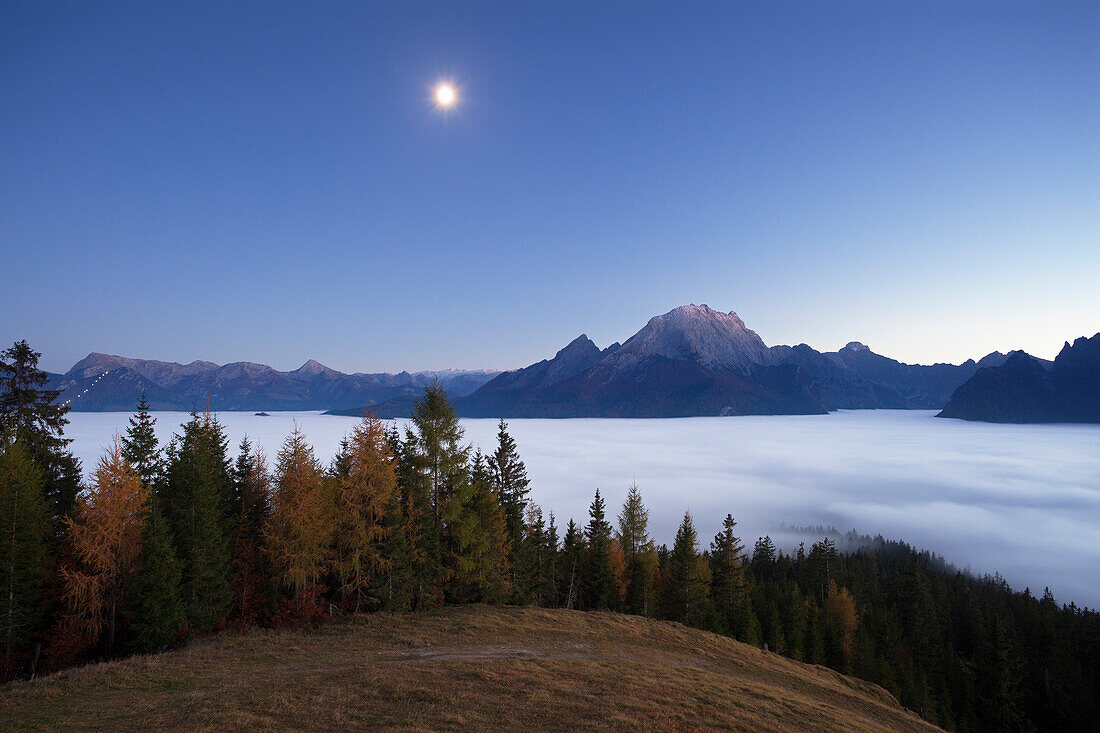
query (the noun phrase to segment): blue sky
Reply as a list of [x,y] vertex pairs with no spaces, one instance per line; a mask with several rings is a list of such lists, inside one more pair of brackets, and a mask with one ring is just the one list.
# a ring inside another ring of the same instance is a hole
[[[853,339],[907,362],[955,361],[1013,347],[1051,358],[1065,340],[1100,331],[1100,4],[1094,2],[428,3],[51,3],[7,1],[0,9],[0,341],[28,338],[56,371],[93,350],[167,360],[260,361],[287,370],[311,357],[346,371],[522,366],[550,355],[582,331],[602,345],[628,337],[654,315],[689,301],[736,312],[770,344],[802,342],[832,350]],[[461,103],[447,115],[433,108],[429,90],[441,78],[457,83]]]

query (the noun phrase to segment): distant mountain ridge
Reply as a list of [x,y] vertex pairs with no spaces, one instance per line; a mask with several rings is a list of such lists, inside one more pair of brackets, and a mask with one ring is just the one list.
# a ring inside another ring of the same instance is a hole
[[294,371],[280,372],[267,365],[248,362],[238,362],[222,365],[206,361],[194,361],[188,364],[131,358],[92,352],[64,374],[51,374],[51,387],[63,390],[60,400],[68,400],[75,411],[130,411],[144,391],[152,408],[160,410],[188,410],[196,405],[218,410],[324,410],[362,406],[405,396],[417,396],[436,378],[454,398],[468,395],[498,374],[496,370],[449,370],[408,373],[345,374],[311,359]]
[[1053,362],[1045,362],[1022,352],[1015,352],[1002,364],[980,369],[952,395],[951,399],[938,416],[999,423],[1100,423],[1100,332],[1090,338],[1077,338],[1072,345],[1068,341]]
[[[469,395],[454,400],[460,415],[470,417],[666,417],[762,414],[822,414],[834,409],[939,409],[947,403],[952,393],[981,367],[1003,364],[1007,356],[998,352],[960,364],[910,365],[876,354],[859,342],[851,342],[839,351],[822,353],[806,345],[770,347],[733,312],[724,313],[693,303],[654,317],[625,343],[600,350],[584,333],[552,357],[522,369],[502,373]],[[381,417],[406,417],[413,401],[402,398],[370,406]],[[359,414],[353,409],[337,411],[341,414]]]
[[196,405],[217,410],[324,410],[334,414],[357,415],[369,410],[381,417],[406,417],[426,385],[438,379],[464,417],[672,417],[767,414],[822,414],[835,409],[943,409],[942,416],[1003,421],[1096,421],[1088,397],[1097,389],[1100,336],[1067,344],[1055,362],[1043,362],[1020,352],[994,353],[959,364],[912,365],[884,357],[856,340],[835,352],[820,352],[805,344],[769,346],[736,315],[693,303],[654,317],[625,342],[601,349],[583,333],[550,358],[513,371],[457,370],[346,375],[311,359],[297,369],[283,373],[267,365],[240,361],[223,365],[201,360],[186,364],[91,353],[64,374],[51,374],[51,383],[77,411],[130,411],[143,391],[154,409],[188,410]]

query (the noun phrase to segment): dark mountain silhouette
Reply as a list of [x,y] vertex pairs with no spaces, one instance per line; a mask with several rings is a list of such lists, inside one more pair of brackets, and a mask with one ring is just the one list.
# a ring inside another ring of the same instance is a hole
[[217,410],[327,410],[334,414],[357,415],[369,410],[382,417],[407,416],[426,385],[437,379],[452,397],[460,414],[469,417],[675,417],[704,415],[819,414],[836,409],[945,409],[941,415],[1003,421],[1093,421],[1089,398],[1095,388],[1096,340],[1080,339],[1052,364],[1015,352],[1007,356],[998,352],[959,364],[912,365],[879,355],[855,341],[836,352],[818,352],[806,344],[770,347],[734,313],[720,313],[704,305],[686,305],[654,318],[626,342],[602,350],[583,333],[549,359],[509,372],[447,370],[442,372],[343,374],[311,359],[294,371],[280,372],[267,365],[243,362],[220,365],[205,361],[182,364],[92,353],[63,375],[50,375],[76,411],[131,410],[142,391],[154,409],[188,410],[196,405]]
[[[969,360],[960,365],[946,364],[920,365],[906,364],[875,353],[862,343],[851,342],[838,351],[825,354],[834,361],[845,367],[874,389],[877,402],[870,406],[921,409],[937,409],[946,404],[954,390],[983,366],[995,366],[1005,363],[1006,355],[994,351],[977,362]],[[838,407],[857,407],[846,403],[849,399],[841,392],[833,403]]]
[[791,365],[768,365],[766,344],[733,313],[719,313],[706,306],[689,305],[652,318],[637,334],[584,370],[561,370],[559,378],[533,389],[510,390],[511,402],[503,402],[498,388],[505,380],[496,378],[469,397],[456,401],[461,414],[472,416],[551,417],[595,416],[602,417],[669,417],[730,414],[814,414],[828,411],[810,381]]
[[[963,364],[909,365],[875,354],[857,341],[834,353],[821,353],[806,345],[769,347],[734,313],[720,313],[704,305],[687,305],[655,317],[626,342],[602,351],[583,334],[549,359],[519,370],[502,373],[468,396],[455,400],[459,414],[469,417],[654,417],[749,414],[819,414],[834,409],[931,409],[943,407],[954,390],[984,365],[1002,364],[1006,356],[996,353]],[[415,400],[401,397],[371,407],[380,417],[407,416]],[[357,410],[343,410],[341,414],[357,414]]]
[[999,423],[1100,423],[1100,332],[1090,338],[1079,338],[1071,345],[1067,342],[1051,365],[1021,352],[1013,352],[1004,365],[981,369],[955,391],[948,403],[938,416]]
[[280,372],[267,365],[244,362],[219,365],[204,360],[183,364],[92,353],[73,366],[66,374],[51,374],[52,387],[64,390],[60,400],[71,400],[72,409],[79,411],[132,411],[139,395],[144,391],[152,408],[160,410],[189,410],[196,405],[217,410],[321,410],[359,406],[422,393],[424,387],[437,378],[453,397],[467,396],[498,373],[490,370],[469,371],[457,370],[411,373],[344,374],[311,359],[294,371]]

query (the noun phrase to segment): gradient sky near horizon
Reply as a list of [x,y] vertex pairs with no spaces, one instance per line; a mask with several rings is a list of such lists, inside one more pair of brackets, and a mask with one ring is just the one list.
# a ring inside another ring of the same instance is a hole
[[[26,338],[43,353],[43,367],[62,372],[91,350],[165,360],[257,361],[290,370],[312,357],[344,372],[522,366],[548,356],[583,331],[601,346],[629,337],[652,316],[688,302],[736,312],[769,344],[804,342],[825,351],[859,339],[880,353],[911,362],[955,361],[1016,347],[1050,359],[1066,340],[1100,331],[1100,2],[425,3],[237,2],[8,2],[0,13],[0,341]],[[432,106],[431,86],[444,78],[458,87],[459,104],[445,115]]]

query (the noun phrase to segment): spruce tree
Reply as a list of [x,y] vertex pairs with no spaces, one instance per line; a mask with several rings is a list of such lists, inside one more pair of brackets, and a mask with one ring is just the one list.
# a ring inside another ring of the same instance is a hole
[[380,593],[383,608],[389,610],[407,610],[412,608],[414,600],[413,592],[414,582],[408,526],[403,506],[406,490],[404,484],[405,476],[402,455],[402,442],[396,423],[392,422],[385,428],[385,442],[390,453],[395,476],[395,485],[386,510],[385,524],[388,530],[383,550],[386,561],[386,569]]
[[568,523],[566,532],[563,538],[559,565],[561,569],[562,603],[566,609],[574,609],[580,607],[581,585],[587,558],[587,550],[582,532],[572,517]]
[[649,514],[637,485],[633,483],[630,488],[621,513],[618,517],[618,529],[617,538],[623,552],[626,569],[626,611],[647,616],[651,613],[653,591],[652,584],[654,570],[652,549],[654,544],[648,533],[648,524]]
[[182,589],[188,624],[198,632],[205,633],[225,618],[233,603],[230,533],[230,520],[224,513],[231,491],[224,433],[216,418],[208,413],[192,412],[191,418],[168,446],[165,482],[157,487],[158,497],[177,547],[177,554],[182,566]]
[[446,557],[446,574],[449,599],[455,602],[500,602],[510,594],[510,547],[503,513],[483,456],[479,451],[473,460],[466,480],[457,484],[450,495],[443,516],[449,541]]
[[1001,614],[994,614],[987,627],[977,659],[978,697],[982,718],[990,730],[1020,730],[1024,728],[1024,720],[1020,709],[1022,700],[1021,683],[1024,671],[1016,641],[1008,623]]
[[663,598],[665,618],[694,626],[707,627],[713,620],[713,608],[709,597],[710,575],[709,567],[698,551],[697,534],[690,513],[686,512],[677,532],[670,556]]
[[775,545],[770,536],[765,536],[757,540],[755,544],[751,562],[754,573],[762,577],[771,577],[774,573],[775,565],[777,558],[777,550]]
[[23,340],[0,353],[0,434],[21,443],[40,470],[43,482],[43,491],[53,522],[54,535],[59,537],[64,527],[64,518],[71,514],[80,488],[81,466],[68,447],[70,440],[63,437],[69,406],[55,403],[61,391],[48,389],[49,376],[37,366],[40,355]]
[[458,539],[444,521],[443,514],[455,492],[468,487],[469,479],[467,469],[470,447],[462,445],[463,433],[458,417],[444,389],[435,381],[425,389],[423,397],[415,402],[411,416],[412,430],[407,429],[402,457],[408,490],[409,530],[414,533],[416,580],[416,604],[419,608],[441,602],[447,557],[453,557]]
[[419,460],[419,466],[427,478],[434,517],[438,524],[444,507],[455,488],[464,482],[469,449],[461,445],[464,433],[456,413],[444,389],[436,381],[425,389],[424,396],[415,403],[411,416],[411,420],[416,430],[416,456]]
[[387,529],[383,545],[383,555],[385,559],[384,572],[379,592],[382,608],[389,610],[410,610],[415,603],[414,590],[416,584],[412,566],[407,523],[402,507],[401,491],[395,491],[391,496],[386,508],[385,525]]
[[820,603],[824,604],[827,593],[828,586],[832,579],[833,571],[839,561],[835,543],[826,536],[821,542],[812,544],[807,560],[808,575],[810,586]]
[[248,625],[258,623],[265,610],[266,602],[270,597],[273,584],[264,552],[264,529],[271,511],[272,480],[268,469],[266,456],[261,448],[253,448],[246,436],[241,441],[233,472],[235,503],[238,507],[234,530],[232,555],[234,567],[233,582],[235,601],[234,616],[238,623]]
[[239,536],[257,544],[261,544],[263,528],[271,510],[271,479],[267,466],[266,456],[262,448],[252,446],[246,435],[241,441],[233,472],[234,492],[237,498],[238,509],[235,519]]
[[40,469],[32,459],[28,450],[20,442],[10,443],[0,437],[0,550],[0,633],[2,637],[4,666],[10,664],[12,659],[37,632],[42,618],[41,604],[48,565],[49,516],[43,493],[44,482]]
[[550,567],[546,528],[541,507],[531,502],[527,508],[523,534],[520,549],[517,554],[519,566],[514,574],[518,581],[516,596],[518,602],[542,606],[548,603],[550,580]]
[[723,523],[723,529],[712,541],[709,555],[712,577],[712,596],[721,630],[740,641],[755,642],[755,630],[749,598],[749,590],[744,565],[744,547],[739,537],[734,534],[736,523],[728,513]]
[[154,494],[149,500],[146,509],[146,521],[142,536],[142,548],[140,566],[130,583],[126,612],[130,619],[134,650],[141,652],[161,651],[169,647],[176,638],[184,621],[184,606],[181,594],[182,570],[168,524],[159,506],[159,501]]
[[513,550],[513,562],[517,562],[524,531],[525,511],[529,489],[529,481],[524,463],[519,457],[515,441],[508,431],[506,422],[501,418],[498,427],[498,444],[496,450],[488,457],[488,465],[492,475],[493,483],[503,509],[509,537]]
[[593,501],[590,506],[590,519],[585,531],[587,554],[581,586],[581,603],[586,610],[603,610],[616,608],[618,595],[611,555],[612,529],[606,519],[604,502],[597,487]]
[[155,419],[150,415],[149,406],[143,391],[137,404],[137,411],[129,420],[129,426],[126,433],[121,439],[123,456],[138,473],[144,486],[148,487],[152,486],[161,473],[161,453],[155,433]]
[[398,492],[400,504],[399,522],[404,535],[404,555],[399,559],[408,578],[408,603],[410,608],[421,609],[433,607],[442,602],[442,576],[443,572],[442,551],[442,529],[434,514],[431,485],[425,467],[425,462],[419,450],[419,437],[407,427],[404,438],[390,444],[395,447],[398,458]]
[[560,606],[561,601],[560,597],[561,589],[560,561],[559,557],[560,546],[555,516],[552,511],[549,515],[546,533],[547,563],[547,571],[548,575],[547,584],[547,594],[546,605],[550,607]]

